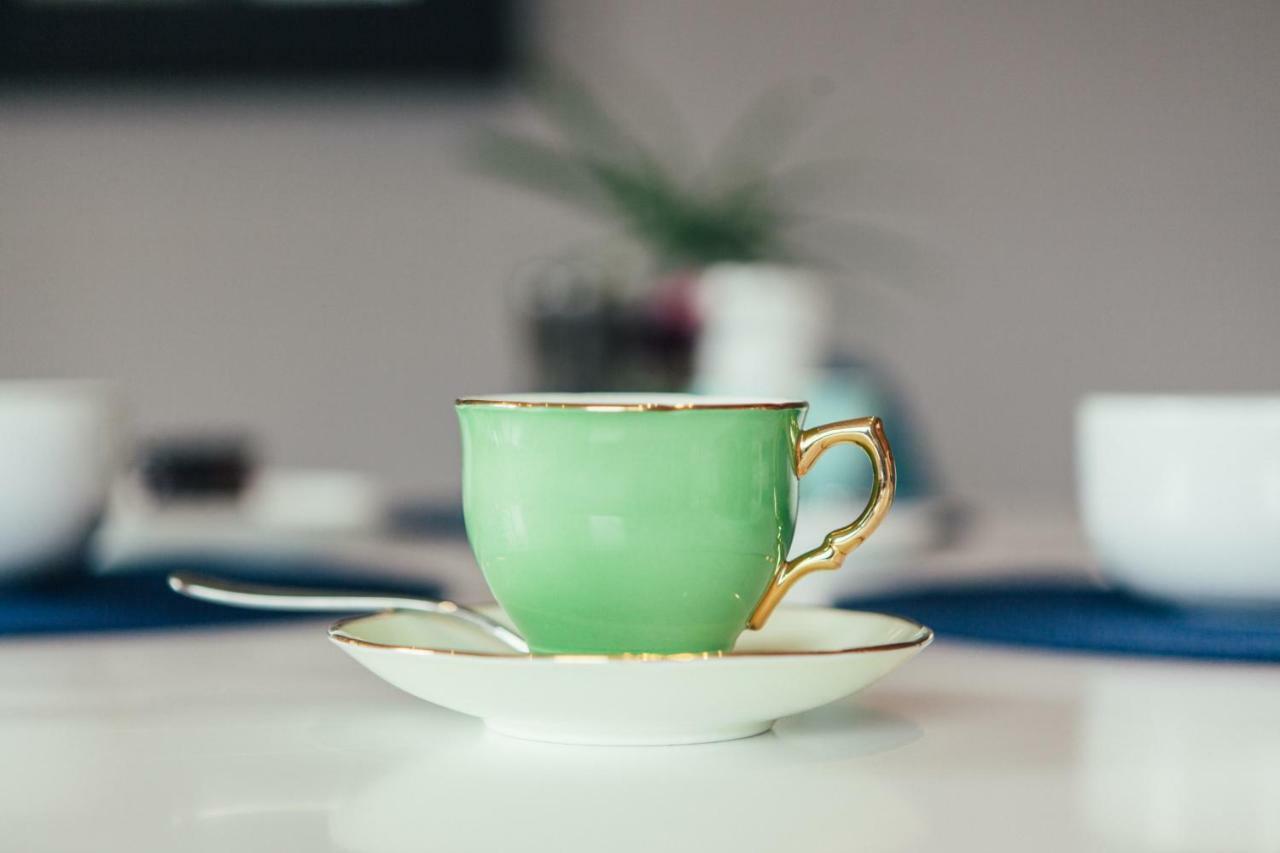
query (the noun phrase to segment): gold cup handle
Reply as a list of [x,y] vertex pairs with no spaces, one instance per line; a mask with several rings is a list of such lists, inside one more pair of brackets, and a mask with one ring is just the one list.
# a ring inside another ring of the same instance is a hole
[[748,622],[749,629],[760,629],[795,582],[812,571],[839,569],[847,556],[862,544],[880,524],[892,503],[896,488],[896,467],[880,418],[868,417],[819,426],[802,432],[797,445],[797,475],[803,476],[827,449],[838,444],[849,443],[857,445],[868,455],[873,467],[874,479],[868,503],[861,514],[852,524],[829,533],[820,546],[780,565]]

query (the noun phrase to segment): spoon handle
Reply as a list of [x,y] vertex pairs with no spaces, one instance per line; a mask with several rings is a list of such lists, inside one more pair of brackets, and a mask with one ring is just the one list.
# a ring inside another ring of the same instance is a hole
[[528,653],[529,649],[523,638],[507,627],[483,614],[451,601],[399,596],[383,593],[328,590],[289,586],[275,586],[218,579],[190,572],[175,572],[168,575],[168,584],[173,591],[191,598],[224,605],[255,609],[328,612],[339,611],[356,612],[390,610],[409,610],[451,616],[480,628],[517,652]]

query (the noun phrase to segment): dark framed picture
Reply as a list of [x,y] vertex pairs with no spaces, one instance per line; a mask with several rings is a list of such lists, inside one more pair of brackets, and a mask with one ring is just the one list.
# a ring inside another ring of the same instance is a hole
[[517,22],[516,0],[0,0],[0,80],[37,82],[140,80],[174,81],[220,79],[393,77],[479,83],[498,79],[512,66]]

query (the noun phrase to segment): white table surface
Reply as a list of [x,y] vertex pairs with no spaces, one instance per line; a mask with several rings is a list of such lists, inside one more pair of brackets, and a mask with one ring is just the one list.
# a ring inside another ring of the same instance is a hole
[[[1280,667],[1210,664],[1027,652],[940,641],[905,668],[851,700],[779,722],[773,733],[743,741],[689,747],[637,748],[566,747],[515,741],[487,732],[479,722],[413,699],[378,681],[325,640],[321,621],[277,626],[0,642],[0,851],[450,851],[876,851],[1280,851]],[[956,573],[1082,558],[1072,527],[1061,517],[1046,522],[988,523],[966,548],[935,561],[939,570]],[[480,589],[458,559],[453,563],[463,592]]]

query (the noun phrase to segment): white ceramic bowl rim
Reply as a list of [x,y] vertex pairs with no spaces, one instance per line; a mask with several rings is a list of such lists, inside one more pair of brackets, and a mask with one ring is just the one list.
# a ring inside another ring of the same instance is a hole
[[901,622],[916,629],[915,636],[908,640],[835,649],[820,649],[800,651],[779,651],[719,652],[668,654],[564,654],[542,655],[474,651],[385,643],[362,639],[348,630],[359,622],[370,622],[395,616],[396,611],[384,611],[376,614],[360,614],[341,619],[332,624],[328,631],[329,638],[337,643],[375,651],[504,661],[521,660],[542,663],[646,663],[718,660],[727,661],[760,658],[808,658],[898,651],[913,648],[924,648],[932,642],[934,634],[930,628],[914,620],[894,614],[874,613],[867,611],[842,611],[849,614],[872,615]]

